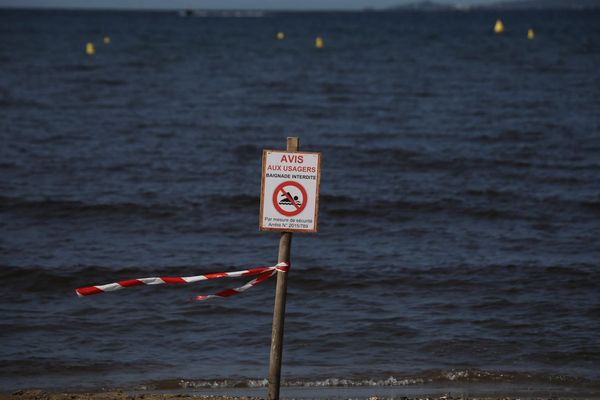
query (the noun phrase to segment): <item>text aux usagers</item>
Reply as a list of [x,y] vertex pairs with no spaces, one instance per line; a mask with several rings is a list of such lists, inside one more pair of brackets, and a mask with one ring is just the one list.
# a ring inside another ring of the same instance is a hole
[[[317,172],[317,168],[313,166],[293,165],[282,165],[267,165],[267,171],[275,171],[296,172],[315,173]],[[302,155],[287,155],[283,154],[280,163],[295,163],[302,164],[304,160]]]
[[293,172],[316,173],[317,169],[313,166],[286,165],[268,165],[267,167],[267,171],[272,171]]

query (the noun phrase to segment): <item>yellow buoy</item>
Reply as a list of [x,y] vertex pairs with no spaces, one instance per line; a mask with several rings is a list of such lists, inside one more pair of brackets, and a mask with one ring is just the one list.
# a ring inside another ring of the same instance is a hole
[[494,28],[494,32],[497,34],[503,33],[504,31],[504,26],[503,22],[499,19],[498,19],[495,24]]
[[530,40],[534,39],[535,35],[535,33],[533,29],[531,27],[528,31],[527,36],[528,39]]
[[95,54],[95,48],[93,43],[89,42],[86,45],[86,54],[90,56]]
[[279,40],[281,40],[285,39],[285,34],[283,32],[279,32],[276,34],[276,38]]
[[108,44],[107,45],[111,43],[111,38],[109,36],[105,36],[103,39],[104,44]]
[[323,41],[322,37],[318,36],[315,40],[315,47],[320,49],[324,47],[324,39]]

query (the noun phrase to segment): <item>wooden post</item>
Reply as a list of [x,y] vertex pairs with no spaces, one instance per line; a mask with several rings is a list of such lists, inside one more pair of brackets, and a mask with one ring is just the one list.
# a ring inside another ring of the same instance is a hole
[[[284,329],[284,323],[288,273],[277,272],[277,278],[272,330],[272,339],[270,357],[268,400],[279,400],[281,372],[282,349]],[[283,262],[290,262],[290,253],[292,238],[292,232],[283,232],[280,237],[278,257],[278,263]],[[299,150],[299,137],[288,137],[286,150],[291,152]]]

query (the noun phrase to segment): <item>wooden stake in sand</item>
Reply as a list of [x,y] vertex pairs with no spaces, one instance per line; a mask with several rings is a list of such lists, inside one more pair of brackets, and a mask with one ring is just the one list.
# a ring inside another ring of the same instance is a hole
[[[313,233],[317,231],[318,204],[320,177],[320,153],[308,152],[299,152],[299,139],[295,137],[288,137],[286,151],[272,150],[263,150],[262,184],[260,214],[260,229],[264,231],[276,231],[281,233],[278,256],[278,263],[284,262],[291,266],[290,257],[292,237],[292,232]],[[280,389],[282,350],[288,272],[277,272],[277,280],[273,318],[269,376],[268,400],[278,400]]]
[[[268,396],[268,400],[278,400],[279,398],[281,371],[282,345],[283,340],[287,285],[287,280],[288,272],[282,273],[277,273],[277,279],[272,329],[272,339],[270,357],[269,381]],[[285,232],[281,234],[279,246],[278,260],[284,260],[289,263],[292,237],[292,233]]]
[[[274,310],[272,328],[272,339],[270,357],[268,400],[278,400],[280,391],[281,366],[284,323],[286,301],[288,272],[284,273],[277,273],[277,279]],[[290,255],[292,236],[292,232],[282,232],[279,243],[278,262],[287,262],[290,266]],[[299,138],[295,137],[287,137],[287,143],[286,150],[291,152],[299,150]]]

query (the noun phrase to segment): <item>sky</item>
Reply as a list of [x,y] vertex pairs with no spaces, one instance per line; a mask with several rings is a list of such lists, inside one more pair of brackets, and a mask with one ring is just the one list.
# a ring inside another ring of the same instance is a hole
[[[402,4],[415,2],[415,0],[0,0],[0,7],[21,7],[78,8],[141,9],[183,9],[187,8],[196,9],[277,9],[281,10],[324,9],[332,9],[353,10],[367,8],[384,8]],[[437,2],[463,5],[493,3],[498,0],[434,0]]]

